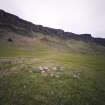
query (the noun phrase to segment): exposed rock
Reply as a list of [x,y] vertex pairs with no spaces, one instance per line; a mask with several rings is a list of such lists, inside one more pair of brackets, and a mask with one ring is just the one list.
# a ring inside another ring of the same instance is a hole
[[9,43],[10,42],[12,42],[14,41],[10,38],[8,38]]
[[42,71],[44,70],[42,66],[39,66],[39,70]]
[[80,72],[75,72],[77,73],[73,73],[73,78],[76,79],[80,79],[80,74],[81,76]]
[[56,71],[57,69],[57,67],[53,67],[52,70]]
[[74,33],[68,32],[64,32],[63,30],[59,29],[55,29],[47,27],[43,27],[42,25],[36,25],[30,22],[24,20],[12,14],[6,12],[2,10],[0,10],[0,27],[8,27],[15,31],[16,32],[23,34],[24,33],[29,33],[24,35],[32,36],[34,35],[35,37],[35,34],[32,33],[36,33],[39,32],[46,35],[55,36],[57,36],[61,38],[67,39],[68,40],[72,39],[76,40],[80,40],[86,42],[93,42],[97,44],[99,44],[105,46],[105,39],[103,38],[95,38],[90,35],[92,34],[81,34],[79,35]]

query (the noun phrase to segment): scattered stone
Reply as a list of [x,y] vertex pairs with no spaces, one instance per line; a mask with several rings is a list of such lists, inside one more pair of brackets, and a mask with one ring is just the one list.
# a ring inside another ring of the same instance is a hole
[[30,70],[34,73],[37,73],[42,72],[37,68],[32,68],[32,70]]
[[42,72],[41,70],[41,73],[45,73],[44,69]]
[[26,88],[26,85],[22,86],[25,88]]
[[80,79],[80,73],[74,73],[73,76],[73,78],[78,79]]
[[43,70],[47,72],[48,70],[49,72],[49,68],[47,67],[43,67]]
[[52,70],[56,71],[57,69],[57,67],[53,67]]
[[44,70],[42,66],[39,66],[39,70],[42,71]]

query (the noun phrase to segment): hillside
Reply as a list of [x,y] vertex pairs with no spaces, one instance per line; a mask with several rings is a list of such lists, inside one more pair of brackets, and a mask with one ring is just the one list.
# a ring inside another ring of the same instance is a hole
[[22,19],[12,14],[6,12],[0,9],[0,105],[105,105],[105,47],[105,38],[95,38],[91,36],[93,35],[87,34],[78,35],[71,32],[66,32],[60,29],[55,29],[38,25],[32,23]]
[[[89,34],[78,35],[70,32],[64,32],[63,30],[50,28],[41,26],[42,25],[36,25],[30,22],[23,20],[16,16],[6,12],[2,10],[0,10],[0,43],[5,45],[6,46],[0,49],[2,50],[0,55],[2,56],[2,51],[4,54],[4,52],[7,48],[5,47],[9,45],[7,44],[12,44],[12,49],[13,49],[13,45],[16,49],[15,45],[16,46],[18,46],[17,49],[21,52],[24,52],[24,50],[20,50],[18,49],[22,49],[22,48],[18,48],[20,44],[20,47],[22,47],[22,45],[24,45],[23,47],[28,46],[28,48],[23,48],[24,49],[31,49],[31,52],[36,48],[33,46],[38,46],[36,47],[40,46],[38,45],[39,43],[45,47],[43,49],[58,50],[77,53],[85,53],[83,54],[89,53],[93,53],[91,54],[98,53],[104,53],[105,49],[105,39],[99,38],[94,38]],[[8,51],[12,52],[15,50],[8,50]],[[27,50],[28,53],[30,50]],[[11,47],[10,45],[9,47]],[[15,53],[14,54],[15,56]]]
[[58,37],[70,40],[70,39],[79,40],[86,42],[93,42],[97,44],[99,44],[105,46],[105,39],[103,38],[94,38],[89,34],[84,34],[78,35],[74,33],[68,32],[64,32],[63,30],[59,29],[55,29],[47,27],[45,27],[41,25],[36,25],[30,22],[23,20],[20,18],[12,14],[6,12],[2,10],[0,10],[0,25],[1,29],[3,27],[8,27],[12,29],[16,32],[18,32],[18,31],[23,33],[26,32],[28,37],[29,35],[34,37],[35,35],[35,33],[41,33],[45,35],[55,36],[59,36]]

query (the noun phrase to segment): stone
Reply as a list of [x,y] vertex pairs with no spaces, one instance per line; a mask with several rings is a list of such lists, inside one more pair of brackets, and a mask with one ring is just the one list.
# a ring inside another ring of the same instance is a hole
[[13,42],[12,38],[8,38],[8,42]]

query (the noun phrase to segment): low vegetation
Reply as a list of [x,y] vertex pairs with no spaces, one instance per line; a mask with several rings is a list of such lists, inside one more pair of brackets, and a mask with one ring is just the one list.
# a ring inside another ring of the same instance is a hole
[[16,16],[8,13],[0,9],[0,105],[105,105],[105,39],[92,37],[90,34],[85,34],[79,35],[69,32],[64,32],[63,30],[50,28],[39,25],[35,25]]
[[[105,60],[104,62],[105,57],[103,53],[103,55],[99,54],[95,55],[96,54],[73,53],[68,51],[66,52],[60,51],[48,46],[45,46],[45,42],[42,44],[38,42],[37,45],[29,47],[23,47],[11,45],[5,45],[0,44],[0,57],[1,55],[0,62],[0,105],[105,105]],[[48,69],[44,71],[40,70],[40,67],[44,68],[45,67]]]

